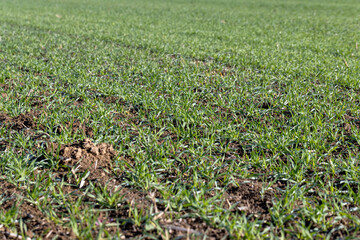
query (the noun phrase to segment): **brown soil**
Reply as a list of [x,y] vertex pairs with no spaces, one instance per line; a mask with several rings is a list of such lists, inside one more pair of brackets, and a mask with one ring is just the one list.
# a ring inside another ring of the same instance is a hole
[[30,112],[25,113],[13,118],[4,113],[0,113],[0,126],[3,124],[7,125],[10,129],[18,131],[27,130],[27,131],[32,130],[39,129],[43,130],[45,128],[41,125],[37,124],[36,120],[39,114],[35,112],[30,111]]
[[84,100],[80,98],[79,98],[75,99],[75,101],[73,103],[73,105],[77,107],[81,106],[84,102]]
[[0,84],[0,89],[5,90],[5,91],[11,88],[10,87],[9,85],[4,83],[5,84]]
[[[225,230],[226,229],[216,229],[210,226],[200,218],[196,217],[197,218],[184,218],[178,219],[174,221],[160,220],[160,224],[163,229],[168,231],[168,236],[172,239],[210,239],[229,239],[229,237]],[[164,240],[167,237],[163,236]]]
[[120,98],[121,97],[115,96],[107,96],[105,97],[101,97],[101,99],[104,103],[109,104],[118,104],[118,103],[122,105],[124,105],[127,103]]
[[[0,178],[0,194],[1,194],[3,199],[5,199],[12,200],[16,198],[16,194],[19,194],[20,192],[15,185],[12,184]],[[2,204],[0,209],[6,207],[4,208],[10,207],[11,203],[13,203],[13,201],[4,201],[4,203]]]
[[105,168],[109,168],[111,164],[112,159],[115,155],[115,151],[111,145],[103,143],[96,145],[89,139],[85,139],[85,140],[78,143],[68,145],[64,145],[60,147],[60,155],[64,157],[67,160],[61,160],[64,164],[73,166],[80,162],[80,168],[78,168],[82,170],[91,169],[97,169],[97,167]]
[[225,157],[225,159],[232,159],[238,157],[242,157],[246,154],[250,154],[252,152],[250,151],[245,151],[244,149],[246,144],[240,144],[239,142],[230,140],[227,140],[221,145],[226,146],[227,146],[229,150],[228,152],[222,152],[218,151],[214,154],[226,156]]
[[[60,239],[67,239],[71,238],[74,239],[75,237],[70,231],[57,224],[48,220],[46,216],[35,206],[23,200],[21,200],[22,196],[22,191],[12,184],[0,179],[0,194],[3,198],[8,200],[2,203],[2,205],[0,201],[0,212],[5,212],[10,211],[15,204],[19,210],[17,216],[17,223],[11,227],[15,227],[16,231],[5,226],[0,224],[0,236],[4,239],[14,239],[19,238],[18,235],[19,233],[21,237],[21,229],[27,229],[24,233],[28,238],[36,237],[40,237],[43,239],[51,239],[55,238]],[[22,222],[24,226],[20,226],[20,222]]]
[[126,126],[130,126],[129,123],[134,123],[132,124],[138,125],[140,124],[140,120],[138,115],[137,112],[132,109],[130,109],[130,110],[123,113],[121,113],[115,112],[114,115],[113,119],[122,127]]
[[265,220],[270,220],[269,210],[272,206],[272,202],[276,193],[275,186],[265,191],[262,196],[261,192],[263,187],[263,183],[255,181],[244,181],[239,183],[238,182],[238,186],[233,186],[229,188],[223,196],[223,197],[228,205],[228,208],[232,210],[232,211],[241,212],[248,214],[253,214],[254,217]]
[[[150,213],[156,215],[155,219],[158,220],[161,227],[171,239],[184,237],[185,239],[190,236],[190,239],[204,239],[204,235],[208,239],[220,239],[227,235],[225,229],[217,229],[211,226],[199,217],[183,217],[179,219],[172,219],[172,213],[168,212],[163,205],[156,203],[155,196],[161,199],[162,195],[157,192],[153,193],[147,193],[128,188],[121,188],[119,191],[120,195],[124,197],[121,205],[126,207],[121,207],[116,210],[104,212],[100,212],[99,219],[100,222],[106,222],[110,223],[116,220],[123,223],[120,227],[122,234],[127,238],[133,238],[138,236],[142,236],[144,225],[138,226],[128,222],[127,221],[129,214],[129,207],[133,208],[137,208],[139,212],[143,210],[142,215],[144,216],[152,210]],[[186,215],[189,213],[184,211],[181,215]],[[111,229],[106,229],[111,233]],[[165,238],[165,235],[160,237]]]
[[[113,163],[116,153],[112,145],[104,143],[98,144],[94,144],[90,139],[86,139],[77,143],[65,145],[59,145],[55,143],[51,143],[47,150],[55,155],[58,150],[59,150],[60,169],[57,174],[60,176],[65,176],[70,168],[76,179],[76,173],[82,173],[86,171],[90,171],[90,174],[86,181],[90,180],[94,180],[98,181],[103,184],[107,183],[112,177],[111,171],[111,167]],[[79,186],[80,188],[87,185],[87,182],[81,181]],[[74,179],[69,179],[72,184]]]
[[41,91],[36,94],[34,93],[30,90],[32,92],[29,92],[30,95],[28,96],[30,103],[31,107],[39,109],[47,108],[50,107],[46,105],[46,99],[52,98],[52,93],[49,91]]
[[4,140],[0,140],[0,152],[3,151],[4,151],[8,148],[9,144],[8,142]]
[[[158,140],[158,144],[160,145],[165,143],[167,140],[171,140],[171,142],[175,142],[179,139],[178,138],[177,134],[170,132],[172,131],[166,130],[160,135],[160,139]],[[157,133],[157,130],[156,131]]]
[[343,132],[344,136],[339,137],[339,139],[335,142],[334,142],[329,146],[334,146],[338,143],[340,142],[341,144],[337,146],[337,147],[332,153],[335,157],[340,158],[344,157],[344,159],[348,157],[350,153],[357,154],[358,154],[359,150],[360,150],[360,146],[354,137],[353,134],[352,128],[359,128],[360,124],[360,120],[354,117],[347,115],[346,114],[344,118],[348,121],[337,125]]
[[[139,191],[127,187],[123,187],[116,190],[122,200],[115,209],[105,211],[101,211],[104,207],[100,205],[96,204],[95,208],[99,210],[98,224],[105,223],[110,223],[118,221],[122,223],[119,227],[121,232],[127,239],[142,235],[142,226],[137,226],[127,220],[131,214],[129,209],[137,209],[139,213],[142,211],[142,216],[145,216],[146,212],[151,208],[152,202],[149,198],[147,193]],[[106,227],[106,230],[111,233],[112,232],[116,232],[117,229],[113,227]],[[97,202],[93,199],[88,199],[91,203],[92,201]]]

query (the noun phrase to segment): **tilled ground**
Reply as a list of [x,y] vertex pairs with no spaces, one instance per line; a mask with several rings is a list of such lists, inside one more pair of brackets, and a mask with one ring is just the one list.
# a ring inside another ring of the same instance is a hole
[[[219,228],[199,216],[192,210],[170,211],[160,192],[145,192],[122,184],[126,178],[124,171],[116,167],[116,161],[126,161],[133,165],[133,161],[118,153],[111,144],[103,143],[95,144],[91,139],[87,138],[71,144],[56,144],[47,139],[48,133],[43,133],[44,127],[36,123],[37,114],[31,112],[12,118],[5,114],[0,115],[3,127],[8,127],[11,131],[20,132],[30,136],[34,139],[40,139],[45,136],[47,140],[41,140],[37,147],[44,149],[44,153],[33,160],[39,162],[48,161],[50,157],[57,161],[55,168],[51,170],[51,174],[45,174],[49,169],[41,167],[36,170],[36,179],[55,181],[54,193],[61,193],[74,203],[81,199],[80,209],[86,209],[87,205],[91,204],[96,217],[90,231],[91,236],[97,237],[97,228],[102,227],[103,234],[118,234],[122,238],[131,238],[142,236],[144,228],[152,229],[151,232],[164,238],[184,237],[199,238],[206,236],[210,239],[216,239],[224,237],[230,237],[225,229]],[[52,213],[29,197],[34,190],[23,184],[18,185],[10,183],[3,178],[0,182],[2,193],[1,211],[11,214],[15,222],[1,225],[0,232],[4,238],[16,238],[18,233],[30,238],[37,237],[48,239],[58,238],[62,239],[77,238],[69,223],[70,219],[66,216],[69,211],[66,207],[56,204],[52,206]],[[244,179],[228,187],[226,191],[220,196],[221,203],[219,207],[232,213],[244,214],[253,219],[261,220],[265,228],[273,221],[270,211],[274,202],[286,185],[280,182],[275,183],[265,191],[263,189],[265,182]],[[151,213],[154,217],[151,221],[141,221],[137,223],[130,219],[135,210],[141,216]],[[239,154],[239,149],[243,150],[241,146],[232,144],[227,144],[234,152],[225,154],[225,158]],[[7,141],[1,140],[2,151],[10,151],[10,145]],[[203,197],[210,199],[217,194],[211,192]],[[108,196],[116,196],[111,200],[103,198],[104,193]],[[54,221],[54,214],[58,220],[61,215],[62,222]],[[73,124],[75,130],[79,129],[79,124]],[[174,214],[182,217],[174,218]],[[161,135],[167,137],[168,133]],[[240,152],[242,157],[245,152]]]
[[0,16],[0,239],[315,239],[360,239],[359,159],[360,155],[359,52],[356,38],[358,23],[354,17],[358,12],[356,0],[329,4],[326,0],[298,1],[235,1],[172,1],[171,5],[166,1],[147,2],[80,0],[64,1],[1,1]]
[[[177,212],[169,209],[160,192],[156,191],[151,192],[141,191],[135,188],[124,186],[124,170],[115,167],[117,161],[127,161],[134,164],[131,160],[117,152],[111,144],[103,143],[94,143],[91,139],[87,138],[71,144],[60,144],[49,141],[49,133],[44,132],[45,128],[37,123],[37,119],[41,113],[30,112],[16,117],[11,117],[5,114],[1,114],[1,124],[15,133],[21,133],[31,137],[34,141],[38,141],[37,150],[43,150],[43,154],[33,158],[32,161],[36,163],[44,163],[53,158],[56,162],[55,167],[50,170],[44,164],[35,170],[33,179],[45,182],[50,181],[54,183],[53,194],[61,194],[73,203],[82,200],[79,209],[86,209],[90,204],[95,217],[94,224],[90,232],[93,237],[97,236],[96,228],[102,227],[106,234],[119,233],[121,238],[130,238],[142,235],[145,228],[154,229],[149,231],[166,238],[183,237],[201,238],[206,235],[209,240],[229,236],[225,229],[219,228],[197,215],[195,211],[185,210]],[[46,205],[41,201],[52,196],[45,194],[38,198],[28,196],[33,196],[37,186],[22,184],[15,184],[9,183],[4,176],[0,181],[2,193],[1,211],[12,215],[14,222],[0,225],[1,234],[6,238],[14,238],[22,236],[49,239],[57,238],[62,239],[76,238],[76,234],[71,227],[70,220],[67,216],[69,209],[56,203]],[[254,181],[243,181],[224,192],[222,196],[222,208],[234,212],[250,214],[257,218],[270,220],[269,209],[272,205],[275,190],[271,189],[260,196],[262,183]],[[130,219],[137,213],[142,217],[150,213],[155,217],[150,221],[141,221],[137,223]],[[71,125],[74,132],[79,130],[87,136],[91,130],[76,123]],[[9,141],[1,140],[2,151],[12,151]],[[69,128],[70,124],[64,127],[60,126],[52,133],[61,134],[61,129]],[[116,196],[112,201],[104,198],[102,194]],[[165,139],[172,133],[166,132],[160,136]],[[48,199],[49,203],[56,201]],[[165,140],[160,140],[161,145]],[[212,198],[211,194],[206,198]],[[175,218],[174,214],[180,216]],[[47,208],[52,207],[51,211]],[[14,213],[10,212],[16,209]]]

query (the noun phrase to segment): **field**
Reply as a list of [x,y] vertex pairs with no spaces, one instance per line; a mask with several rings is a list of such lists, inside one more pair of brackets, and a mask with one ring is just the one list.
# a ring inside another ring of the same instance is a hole
[[360,55],[359,2],[355,0],[336,1],[332,0],[172,0],[103,0],[1,0],[0,15],[0,238],[9,239],[343,239],[360,238]]

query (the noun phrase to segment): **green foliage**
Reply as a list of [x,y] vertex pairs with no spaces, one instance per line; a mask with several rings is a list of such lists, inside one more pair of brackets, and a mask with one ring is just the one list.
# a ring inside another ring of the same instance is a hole
[[[0,113],[15,118],[22,114],[32,113],[36,125],[19,130],[0,119],[0,177],[24,190],[22,198],[36,205],[48,220],[72,230],[77,237],[83,239],[121,236],[127,224],[144,229],[141,236],[166,238],[168,231],[158,216],[164,216],[172,223],[182,219],[200,219],[206,226],[223,231],[222,237],[245,239],[278,238],[322,239],[343,236],[359,237],[359,213],[360,91],[359,18],[360,6],[356,0],[338,1],[314,0],[310,1],[260,0],[183,1],[147,0],[122,1],[112,0],[35,1],[7,0],[1,2],[0,19]],[[82,188],[92,172],[76,173],[75,167],[60,177],[59,152],[55,156],[46,152],[42,146],[49,143],[70,144],[89,137],[96,143],[106,142],[113,145],[118,154],[108,175],[116,181],[117,191],[111,191],[109,187],[91,183]],[[249,180],[264,187],[254,193],[260,199],[272,198],[265,217],[243,209],[234,202],[229,203],[232,188],[243,189],[243,182]],[[0,210],[0,224],[26,235],[26,231],[15,230],[18,213],[15,205],[5,211]],[[107,211],[117,211],[113,221],[98,221],[109,218]],[[139,204],[150,194],[150,207]],[[120,189],[130,189],[137,197],[128,196]],[[0,192],[0,205],[9,198]],[[76,184],[67,183],[70,178],[76,178]],[[65,189],[79,187],[70,193]],[[160,211],[157,204],[165,208]]]

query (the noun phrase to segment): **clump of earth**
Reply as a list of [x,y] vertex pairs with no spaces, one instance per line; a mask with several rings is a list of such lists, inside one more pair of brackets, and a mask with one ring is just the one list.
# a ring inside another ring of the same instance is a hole
[[76,143],[64,145],[59,145],[55,143],[50,144],[48,148],[49,152],[56,156],[58,152],[60,164],[59,165],[60,169],[67,170],[72,169],[71,171],[74,173],[89,171],[90,173],[88,180],[95,180],[99,181],[103,183],[108,181],[111,177],[111,167],[116,156],[116,152],[111,144],[106,143],[94,144],[90,139],[86,139]]

